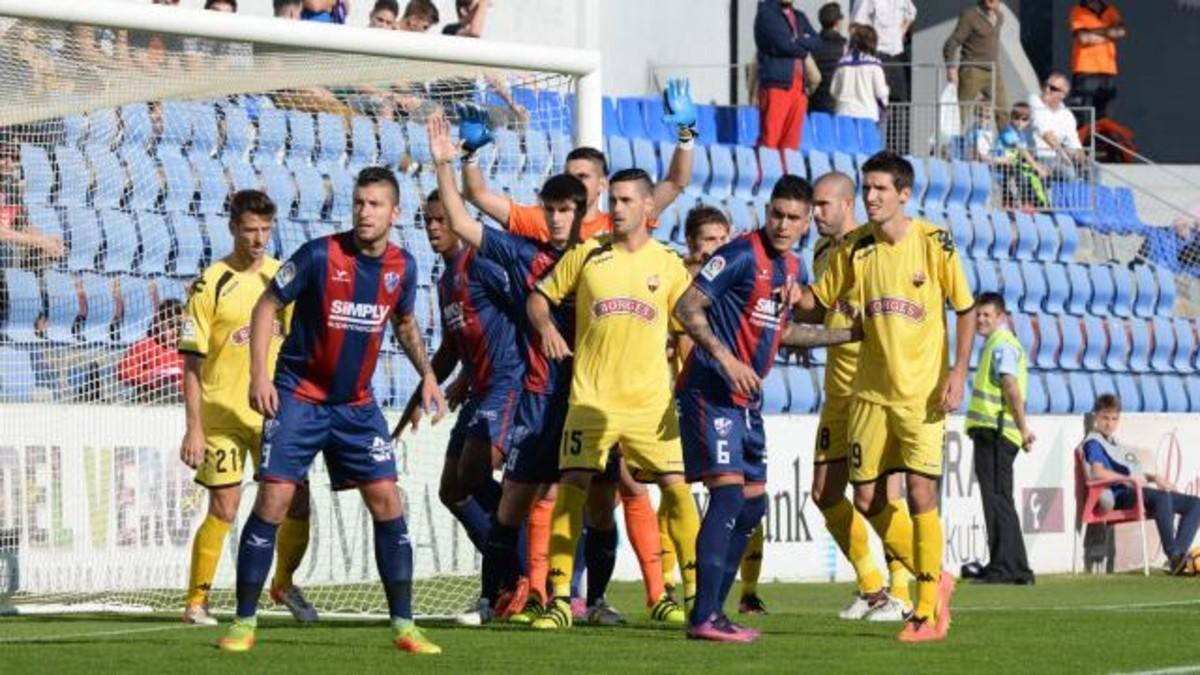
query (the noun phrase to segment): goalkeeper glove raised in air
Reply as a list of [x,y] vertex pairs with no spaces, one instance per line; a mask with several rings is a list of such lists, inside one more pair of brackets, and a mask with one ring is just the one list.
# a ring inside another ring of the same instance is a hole
[[462,141],[462,147],[468,157],[493,141],[489,116],[486,111],[474,105],[459,104],[456,108],[459,119],[459,135]]
[[698,117],[698,113],[690,93],[690,82],[685,79],[669,79],[663,93],[664,114],[663,118],[664,124],[675,125],[681,142],[691,140],[698,136],[696,128]]

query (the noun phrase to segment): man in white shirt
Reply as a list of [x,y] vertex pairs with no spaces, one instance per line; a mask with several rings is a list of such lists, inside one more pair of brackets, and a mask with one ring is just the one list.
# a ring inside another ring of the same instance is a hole
[[[911,68],[904,56],[904,40],[917,15],[917,9],[912,0],[857,0],[851,12],[851,24],[865,24],[873,27],[878,35],[877,55],[882,61],[889,94],[889,102],[908,103],[911,99],[910,90]],[[889,139],[889,145],[898,152],[907,152],[908,138],[907,106],[892,106],[890,113],[894,119],[889,125],[895,137]]]
[[1065,75],[1056,72],[1050,74],[1043,83],[1041,94],[1030,98],[1036,147],[1035,153],[1038,160],[1050,169],[1053,179],[1074,180],[1078,174],[1088,171],[1088,159],[1079,139],[1076,117],[1063,103],[1070,92],[1070,85]]

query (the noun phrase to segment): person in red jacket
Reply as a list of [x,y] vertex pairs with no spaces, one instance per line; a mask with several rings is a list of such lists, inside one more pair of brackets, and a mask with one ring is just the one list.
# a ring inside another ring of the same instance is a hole
[[135,399],[140,402],[164,402],[181,400],[182,388],[183,359],[177,350],[183,306],[178,300],[168,299],[160,302],[146,336],[129,347],[119,362],[117,376],[122,383],[135,390]]
[[804,61],[809,52],[821,49],[823,41],[802,11],[793,7],[792,0],[764,0],[759,3],[754,26],[754,32],[757,57],[758,97],[761,119],[759,145],[775,148],[788,148],[795,149],[799,147],[808,100],[804,84]]

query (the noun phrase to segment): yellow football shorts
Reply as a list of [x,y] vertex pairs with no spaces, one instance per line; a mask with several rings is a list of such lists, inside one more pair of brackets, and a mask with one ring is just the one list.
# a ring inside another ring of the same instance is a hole
[[903,471],[934,477],[941,477],[945,431],[945,414],[924,405],[908,406],[884,405],[855,398],[850,407],[849,428],[849,478],[852,483],[870,482],[891,471]]
[[611,448],[618,443],[631,472],[640,479],[659,474],[683,473],[684,469],[678,417],[673,404],[662,412],[647,414],[643,412],[613,413],[589,407],[570,407],[567,414],[559,454],[559,471],[575,469],[601,472],[605,469]]
[[260,450],[261,430],[246,427],[239,428],[215,429],[206,432],[204,461],[195,474],[194,482],[209,488],[216,488],[240,485],[243,480],[246,457],[249,453],[253,462],[252,469],[258,466],[260,459]]
[[814,453],[814,464],[823,464],[847,459],[849,444],[849,425],[850,407],[854,397],[828,397],[821,410]]

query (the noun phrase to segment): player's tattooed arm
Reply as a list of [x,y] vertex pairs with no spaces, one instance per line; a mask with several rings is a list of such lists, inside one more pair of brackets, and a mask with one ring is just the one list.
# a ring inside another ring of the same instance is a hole
[[711,304],[711,300],[694,286],[688,288],[675,304],[674,315],[696,346],[709,352],[722,367],[737,393],[748,396],[757,392],[761,385],[758,375],[750,366],[740,361],[720,341],[713,332],[707,319],[706,310]]
[[411,426],[413,430],[417,430],[422,413],[428,413],[432,403],[437,408],[431,423],[436,424],[447,411],[445,399],[438,385],[453,369],[458,360],[457,353],[444,343],[435,354],[432,366],[427,358],[423,339],[413,314],[410,313],[393,317],[393,327],[403,350],[417,372],[421,374],[421,382],[419,388],[414,392],[392,434],[392,438],[398,438],[406,426]]
[[827,329],[812,325],[792,322],[789,326],[780,343],[791,348],[805,348],[834,346],[851,342],[857,341],[859,338],[852,329]]
[[416,371],[423,377],[427,375],[436,375],[428,359],[425,348],[424,341],[420,333],[415,317],[412,313],[395,316],[393,328],[404,352]]

